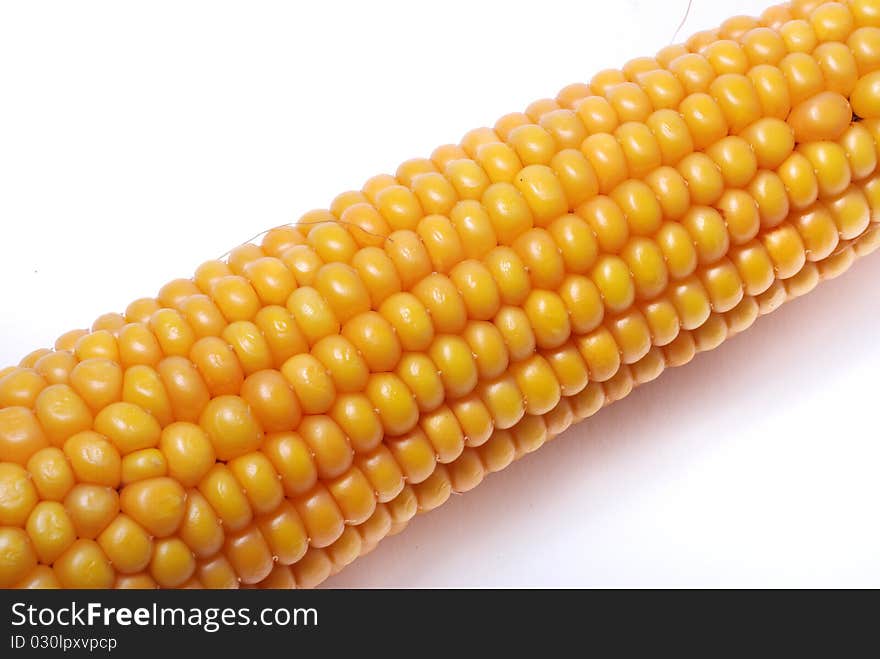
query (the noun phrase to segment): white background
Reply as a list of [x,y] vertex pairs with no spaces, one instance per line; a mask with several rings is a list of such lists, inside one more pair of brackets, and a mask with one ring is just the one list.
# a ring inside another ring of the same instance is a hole
[[[667,45],[687,3],[588,0],[372,2],[3,2],[0,13],[0,364],[7,364],[106,311],[117,310],[271,225],[281,224],[413,156],[424,156],[437,146],[598,71]],[[878,387],[880,356],[880,255],[874,255],[847,274],[762,320],[748,333],[655,382],[424,518],[327,583],[337,586],[880,586]],[[682,36],[738,13],[757,13],[765,3],[696,1]]]

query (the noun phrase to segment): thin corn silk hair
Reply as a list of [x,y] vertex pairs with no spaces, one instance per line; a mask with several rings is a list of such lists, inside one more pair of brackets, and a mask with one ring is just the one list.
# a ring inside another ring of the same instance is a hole
[[[222,260],[228,257],[233,250],[246,244],[253,243],[261,238],[274,229],[281,229],[285,227],[306,226],[310,224],[320,223],[323,220],[318,220],[310,222],[300,220],[295,221],[273,226],[258,232],[217,257],[217,260]],[[694,0],[688,0],[685,10],[670,39],[669,45],[673,44],[678,36],[685,26],[694,4]],[[355,224],[351,224],[337,218],[330,220],[343,226],[354,228],[378,239],[385,240],[389,239],[390,236],[373,233]]]

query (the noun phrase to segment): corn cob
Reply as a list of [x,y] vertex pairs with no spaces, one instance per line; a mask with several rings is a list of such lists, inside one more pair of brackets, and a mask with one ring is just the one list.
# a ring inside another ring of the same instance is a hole
[[127,308],[59,338],[52,350],[33,351],[16,367],[0,370],[0,587],[307,587],[316,585],[455,492],[463,492],[639,385],[748,328],[756,318],[836,275],[880,244],[880,1],[852,0],[846,3],[805,1],[770,8],[758,19],[739,17],[687,41],[575,85],[464,137],[334,200],[329,209],[306,213],[297,225],[271,229],[258,244],[244,245]]

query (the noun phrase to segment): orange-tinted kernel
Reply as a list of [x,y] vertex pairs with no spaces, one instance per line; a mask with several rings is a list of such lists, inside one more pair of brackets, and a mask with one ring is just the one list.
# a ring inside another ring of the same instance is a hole
[[31,410],[22,406],[0,407],[0,452],[4,459],[24,465],[35,454],[50,445],[37,419]]
[[215,453],[220,460],[228,460],[258,448],[262,440],[262,430],[245,401],[237,395],[223,395],[212,399],[207,405],[200,416],[199,424],[206,433],[214,448]]
[[190,353],[190,359],[198,370],[211,395],[234,394],[240,390],[244,377],[241,363],[227,341],[218,337],[204,337],[195,343]]
[[65,384],[55,384],[47,387],[37,396],[34,406],[34,411],[47,439],[54,445],[61,446],[69,437],[78,432],[89,429],[92,424],[92,414],[85,402],[80,398],[72,388]]
[[215,452],[210,440],[201,427],[192,423],[178,422],[167,426],[163,429],[159,445],[159,449],[162,453],[166,461],[169,475],[186,487],[192,487],[196,485],[212,466],[215,460]]
[[42,500],[61,501],[75,484],[75,476],[64,454],[58,447],[46,447],[33,454],[27,462],[26,466],[32,482]]
[[114,582],[114,570],[109,560],[96,542],[90,539],[79,539],[60,557],[56,560],[53,568],[60,584],[65,588],[72,588],[95,589],[110,588]]
[[162,452],[155,448],[148,448],[130,453],[123,458],[121,468],[121,478],[123,485],[140,480],[165,476],[168,469],[166,460]]
[[72,522],[78,537],[92,539],[96,537],[115,517],[119,511],[120,505],[120,497],[115,489],[98,485],[76,484],[65,497],[63,504]]

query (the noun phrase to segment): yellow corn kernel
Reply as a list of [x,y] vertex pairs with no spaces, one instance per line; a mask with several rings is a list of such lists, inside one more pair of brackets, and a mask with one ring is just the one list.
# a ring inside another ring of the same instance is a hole
[[469,318],[479,320],[490,320],[498,310],[501,304],[499,292],[489,271],[483,264],[476,260],[466,260],[457,264],[450,273],[450,280],[457,289],[464,303]]
[[464,157],[454,158],[444,164],[444,174],[452,184],[459,198],[466,200],[475,200],[481,198],[482,194],[491,182],[486,172],[473,160],[466,158],[464,153]]
[[569,213],[561,217],[551,224],[548,229],[562,256],[567,271],[582,274],[588,271],[595,262],[599,252],[599,248],[595,236],[587,223],[577,216]]
[[401,379],[392,373],[379,373],[371,376],[366,387],[366,394],[375,407],[387,434],[392,436],[404,434],[415,425],[418,419],[418,408],[409,390]]
[[227,326],[221,334],[222,339],[226,341],[237,357],[245,377],[258,371],[271,368],[273,364],[272,355],[268,344],[257,326],[249,321],[237,321]]
[[716,210],[704,207],[694,207],[683,219],[682,224],[690,235],[697,249],[698,259],[701,264],[708,264],[714,262],[726,253],[729,247],[729,237],[723,218]]
[[[286,249],[281,253],[280,258],[292,273],[298,286],[309,286],[314,280],[315,274],[319,268],[323,265],[323,261],[309,245],[303,244],[297,244]],[[210,284],[201,290],[210,291]],[[219,308],[217,312],[219,315]]]
[[629,238],[629,226],[621,209],[610,197],[598,196],[577,208],[577,215],[585,219],[597,239],[599,247],[605,252],[616,252],[620,250]]
[[329,545],[340,536],[344,529],[344,518],[333,497],[324,486],[319,484],[311,492],[295,501],[295,507],[308,532],[311,547],[324,547]]
[[560,251],[549,232],[540,228],[534,228],[522,234],[515,242],[513,246],[527,270],[534,288],[552,289],[559,285],[565,273],[565,267]]
[[244,370],[227,340],[216,337],[204,337],[196,342],[191,350],[189,357],[198,370],[211,395],[216,396],[227,394],[234,394],[240,390],[244,377]]
[[679,162],[676,168],[687,184],[692,203],[699,205],[710,205],[715,203],[724,192],[724,180],[718,165],[705,153],[697,152],[687,156]]
[[46,437],[53,445],[61,446],[67,438],[78,432],[92,428],[92,414],[88,407],[72,388],[65,384],[55,384],[47,387],[37,396],[34,405],[34,411]]
[[26,407],[20,406],[10,406],[0,409],[0,449],[4,459],[24,465],[37,453],[50,445],[32,411]]
[[558,381],[563,396],[572,396],[582,391],[589,381],[589,374],[585,363],[573,344],[569,343],[558,349],[544,354]]
[[100,330],[100,331],[89,333],[82,336],[76,343],[74,347],[74,353],[79,360],[83,360],[91,358],[103,358],[113,361],[120,361],[120,352],[116,337],[110,332],[106,330]]
[[178,355],[183,356],[188,355],[196,339],[195,334],[180,312],[175,309],[166,308],[158,310],[151,315],[149,321],[150,329],[156,337],[162,352],[166,355]]
[[38,502],[38,495],[36,489],[30,481],[27,471],[19,465],[8,463],[0,463],[0,524],[12,526],[23,526],[31,511]]
[[229,513],[229,510],[222,510],[211,502],[197,490],[189,490],[187,494],[186,509],[179,527],[177,534],[198,557],[204,558],[214,555],[222,545],[225,537],[222,524],[226,518],[245,525],[247,524],[229,515],[225,518],[219,517],[221,513]]
[[587,366],[590,376],[590,380],[596,382],[604,382],[611,378],[617,371],[621,364],[619,350],[610,332],[603,326],[593,332],[577,340],[577,347]]
[[122,398],[123,380],[123,371],[118,364],[110,360],[102,358],[81,360],[71,371],[69,377],[69,382],[72,387],[93,411],[97,411],[110,404],[118,401]]
[[32,353],[34,360],[26,359],[19,365],[23,368],[32,368],[50,384],[65,384],[68,382],[70,373],[76,364],[76,358],[73,353],[67,350],[43,353]]
[[864,75],[878,69],[878,43],[877,38],[880,34],[877,27],[860,27],[851,33],[846,43],[855,61],[859,75]]
[[60,584],[65,588],[77,588],[92,589],[109,588],[113,585],[115,575],[113,567],[101,548],[94,540],[86,539],[79,539],[63,554],[55,561],[53,568]]
[[761,222],[761,226],[766,227],[776,226],[787,217],[791,206],[791,202],[786,193],[786,188],[783,179],[775,172],[767,170],[762,170],[756,176],[748,187],[748,192],[756,202]]
[[180,586],[190,578],[196,569],[196,563],[193,554],[183,541],[176,537],[157,540],[153,548],[149,568],[150,573],[160,587],[171,588]]
[[328,416],[313,416],[305,419],[298,430],[314,457],[318,475],[322,479],[332,478],[341,474],[350,466],[353,456],[353,452],[345,436],[339,427]]
[[485,263],[493,277],[498,288],[502,303],[514,305],[520,304],[526,297],[530,289],[530,281],[527,269],[519,256],[514,250],[507,247],[497,247],[485,256]]
[[48,384],[44,378],[32,368],[21,368],[11,367],[2,371],[0,375],[0,405],[4,408],[18,406],[28,408],[32,407],[37,395]]
[[721,173],[727,186],[733,188],[739,188],[748,184],[753,178],[757,171],[758,165],[757,159],[751,145],[744,139],[734,136],[729,136],[709,147],[706,152],[715,162]]
[[369,481],[377,496],[378,502],[386,502],[395,498],[405,486],[404,475],[399,464],[387,447],[383,443],[374,451],[361,457],[357,461],[358,467]]
[[127,367],[139,364],[154,366],[161,358],[161,348],[155,336],[147,326],[136,324],[128,324],[119,330],[118,335],[119,356],[118,360],[122,366]]
[[793,219],[793,223],[804,243],[806,258],[811,261],[821,260],[830,256],[839,243],[840,237],[833,218],[826,208],[822,206],[815,206],[799,214]]
[[630,175],[637,177],[643,176],[660,165],[662,161],[660,147],[651,130],[646,124],[638,122],[627,122],[618,127],[614,133],[623,151]]
[[63,447],[64,452],[78,481],[116,488],[119,484],[122,477],[122,459],[119,452],[111,442],[102,435],[93,431],[84,431],[72,436],[66,441]]
[[236,574],[226,557],[219,553],[209,559],[200,561],[197,565],[196,573],[200,581],[205,588],[216,589],[238,589],[240,585]]
[[[294,276],[283,261],[278,258],[269,256],[263,256],[245,264],[242,269],[242,274],[247,278],[263,305],[283,305],[296,286],[296,281]],[[275,247],[273,251],[279,249]]]
[[503,375],[498,378],[480,384],[478,390],[480,397],[490,417],[495,428],[504,429],[511,427],[520,419],[525,412],[525,406],[522,393],[511,375]]
[[568,148],[557,153],[551,161],[550,165],[560,182],[570,208],[575,207],[588,199],[598,192],[599,186],[599,181],[596,173],[592,166],[580,149],[574,148]]
[[628,174],[626,157],[620,145],[613,136],[602,132],[596,132],[585,139],[581,146],[581,151],[597,176],[599,191],[605,193],[610,191],[624,180]]
[[651,130],[659,148],[662,162],[666,166],[674,166],[684,157],[694,151],[694,144],[689,127],[683,117],[675,109],[660,109],[655,112],[647,119],[646,124]]
[[790,225],[786,223],[774,229],[763,237],[762,242],[772,261],[779,279],[786,279],[796,274],[803,266],[806,258],[804,245],[797,231]]
[[[473,390],[478,378],[477,367],[470,348],[462,338],[452,335],[439,335],[429,348],[428,353],[436,368],[437,372],[449,398],[456,398],[465,395]],[[403,397],[412,396],[401,387],[398,394]],[[399,406],[403,408],[410,408],[408,404],[404,405],[402,400]],[[388,395],[395,395],[389,390]]]
[[694,93],[684,99],[678,109],[687,125],[692,137],[695,148],[702,149],[714,143],[725,136],[729,130],[721,109],[710,95],[702,93]]
[[95,485],[79,484],[74,486],[64,499],[64,506],[72,521],[78,537],[93,539],[111,522],[119,511],[120,497],[115,489]]
[[347,525],[358,525],[370,517],[375,509],[376,501],[371,485],[364,474],[356,467],[352,467],[344,474],[329,482],[328,490],[338,505]]
[[153,549],[152,544],[152,539],[149,533],[129,516],[122,514],[116,517],[101,533],[97,539],[99,545],[116,570],[125,574],[132,574],[141,571],[149,564]]
[[353,450],[360,452],[368,451],[381,441],[383,433],[383,429],[380,418],[367,397],[362,394],[346,394],[338,396],[329,414],[348,438]]
[[271,572],[273,565],[271,550],[257,527],[252,526],[236,534],[227,537],[224,547],[224,555],[243,584],[256,584],[263,579]]
[[228,466],[246,495],[254,512],[259,515],[270,512],[277,508],[284,497],[278,474],[267,457],[258,450],[236,458],[228,462]]
[[451,211],[450,218],[462,242],[462,249],[465,257],[479,259],[497,245],[497,239],[490,219],[484,207],[476,200],[460,201]]
[[94,428],[109,439],[123,455],[139,449],[154,447],[158,444],[161,429],[157,421],[148,413],[136,405],[125,402],[116,402],[102,409],[96,416],[94,422]]
[[30,571],[26,577],[13,586],[20,589],[59,589],[61,586],[52,568],[45,565],[37,565],[34,569]]
[[862,191],[855,187],[851,187],[837,197],[828,201],[827,206],[839,231],[840,237],[845,240],[855,239],[865,233],[871,221],[871,210],[867,200]]
[[650,329],[645,318],[636,308],[635,309],[609,322],[608,328],[619,348],[621,359],[624,364],[631,364],[636,362],[644,356],[651,348],[651,340]]
[[185,492],[179,483],[168,477],[160,477],[137,481],[123,488],[120,497],[120,506],[124,512],[155,536],[162,537],[172,534],[179,526],[183,518],[185,510]]
[[[251,262],[263,257],[265,254],[259,246],[251,243],[246,243],[233,248],[230,252],[226,260],[227,264],[232,272],[236,274],[241,274],[247,263]],[[176,280],[182,285],[179,287],[185,291],[181,294],[186,296],[186,289],[189,289],[192,283],[186,280]],[[162,301],[162,295],[160,290],[159,300]]]
[[66,495],[76,482],[73,472],[65,456],[60,449],[53,447],[47,447],[38,451],[31,456],[26,465],[30,479],[42,500],[61,501]]
[[467,310],[461,297],[453,283],[446,276],[435,273],[425,278],[412,288],[412,292],[423,304],[429,315],[437,333],[459,333],[467,321]]
[[535,355],[527,360],[519,362],[513,365],[511,370],[524,401],[526,413],[536,415],[544,414],[554,407],[558,402],[561,395],[560,385],[547,361],[540,355]]
[[592,273],[592,278],[599,290],[607,309],[612,312],[623,311],[631,305],[635,296],[635,287],[627,265],[623,260],[615,256],[606,256],[599,260]]
[[823,198],[840,194],[848,187],[851,181],[851,173],[845,151],[839,144],[832,142],[815,142],[799,146],[799,151],[805,156],[812,166],[817,179],[819,196]]
[[436,457],[434,449],[425,433],[420,428],[416,428],[403,436],[389,441],[389,449],[394,458],[398,463],[409,484],[418,484],[430,476],[436,465]]
[[743,190],[727,190],[717,203],[716,208],[721,214],[728,230],[731,244],[736,245],[745,243],[754,238],[760,230],[761,220],[758,206],[754,198]]
[[662,209],[654,193],[646,183],[635,179],[631,179],[618,186],[612,191],[610,196],[620,208],[626,218],[629,230],[633,234],[645,236],[653,234],[659,227],[662,221]]
[[543,164],[531,164],[521,170],[514,179],[514,184],[525,200],[534,215],[537,224],[544,225],[568,211],[568,203],[563,190],[562,183],[551,168]]
[[[341,393],[362,391],[370,372],[367,364],[356,347],[344,337],[336,336],[328,336],[318,342],[312,349],[312,353],[326,369],[333,381],[336,391]],[[288,400],[280,400],[273,404],[279,416],[290,407]],[[298,419],[292,419],[286,423],[272,424],[282,426],[272,430],[283,430],[295,426]],[[287,397],[286,392],[290,392],[289,387],[282,388],[278,382],[278,389],[275,395]],[[266,371],[262,374],[254,374],[266,378],[272,378],[272,371]],[[296,399],[291,394],[290,399]]]
[[494,426],[492,418],[487,408],[476,394],[472,394],[456,401],[452,402],[450,406],[465,434],[465,442],[467,446],[477,446],[486,441],[490,435]]
[[287,496],[292,497],[304,493],[312,488],[318,479],[317,467],[308,444],[297,434],[292,432],[271,434],[264,443],[262,450],[270,460],[281,479],[281,483]]
[[220,396],[210,401],[202,413],[199,422],[210,440],[219,459],[228,460],[259,447],[262,439],[262,430],[254,419],[250,409],[243,399],[237,396]]
[[258,524],[260,531],[278,562],[282,565],[290,565],[297,562],[305,553],[308,547],[308,536],[304,525],[292,504],[285,500],[276,510],[258,520]]
[[568,311],[562,298],[554,292],[536,289],[532,291],[526,300],[523,308],[535,334],[536,345],[540,348],[547,349],[561,346],[569,337],[571,332]]
[[[472,351],[479,377],[483,379],[490,379],[502,373],[507,367],[509,363],[509,357],[502,335],[496,326],[486,321],[472,321],[464,330],[463,337]],[[430,381],[430,374],[425,374],[424,379]],[[420,405],[421,411],[429,411],[434,408],[426,409]],[[411,389],[417,382],[408,383]],[[418,359],[418,356],[412,356],[411,359]]]
[[496,472],[502,470],[511,464],[515,457],[516,451],[516,447],[512,437],[509,431],[503,430],[493,434],[492,438],[484,444],[483,444],[476,449],[480,456],[481,461],[488,472]]
[[274,370],[262,370],[251,375],[243,383],[241,391],[241,397],[247,404],[256,421],[266,432],[283,431],[297,426],[302,416],[300,404],[291,386],[282,374]]
[[654,345],[659,346],[664,346],[675,340],[680,330],[680,323],[675,308],[668,299],[661,298],[643,306],[640,309],[649,327]]
[[50,565],[76,540],[77,534],[72,521],[64,507],[57,502],[43,501],[36,505],[29,516],[25,527],[36,555],[43,564]]
[[[253,512],[246,496],[234,475],[225,464],[217,463],[199,483],[198,489],[213,510],[225,526],[233,531],[237,531],[248,525],[253,518]],[[169,493],[169,503],[173,503],[174,499]]]

